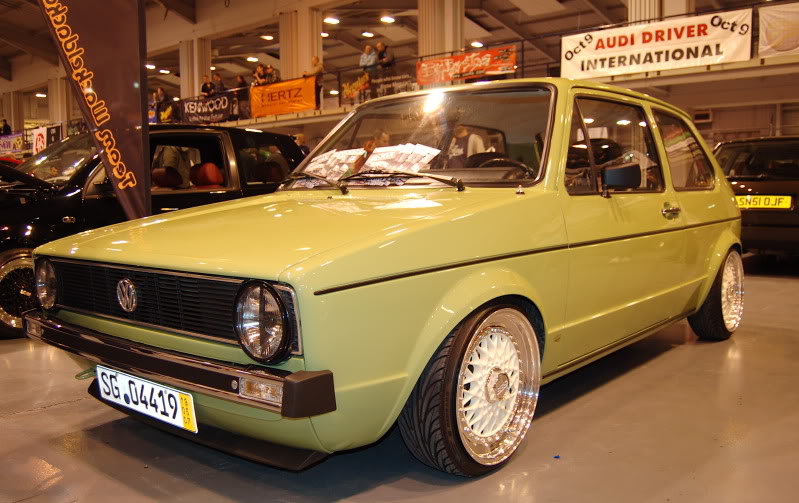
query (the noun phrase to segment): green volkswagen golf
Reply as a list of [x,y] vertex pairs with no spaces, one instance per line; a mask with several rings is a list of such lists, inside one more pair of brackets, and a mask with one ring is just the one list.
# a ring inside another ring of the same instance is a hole
[[100,228],[46,244],[35,250],[37,293],[44,310],[25,315],[27,334],[69,352],[81,366],[77,377],[91,379],[89,392],[105,403],[162,429],[244,457],[291,469],[303,469],[331,453],[374,443],[397,422],[408,449],[422,462],[450,473],[477,477],[509,461],[531,426],[540,386],[686,317],[701,340],[725,341],[740,324],[744,304],[739,215],[730,186],[685,112],[652,97],[616,87],[563,79],[532,79],[463,86],[394,96],[367,102],[342,121],[274,194],[211,205]]

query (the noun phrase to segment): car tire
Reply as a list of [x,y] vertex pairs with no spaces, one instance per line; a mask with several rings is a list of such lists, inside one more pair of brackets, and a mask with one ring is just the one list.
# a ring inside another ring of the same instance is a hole
[[32,254],[30,249],[13,249],[0,253],[0,338],[12,338],[24,336],[21,315],[24,311],[38,307],[39,303],[36,296]]
[[539,336],[544,333],[538,312],[512,304],[490,304],[473,313],[447,336],[427,365],[415,386],[399,418],[399,428],[406,446],[417,459],[434,468],[456,475],[471,477],[480,476],[506,463],[522,442],[530,425],[537,401],[541,378]]
[[744,274],[741,256],[737,250],[731,249],[728,253],[703,304],[696,313],[688,317],[689,324],[699,339],[709,341],[722,341],[729,338],[739,325],[742,317],[744,292],[743,285]]

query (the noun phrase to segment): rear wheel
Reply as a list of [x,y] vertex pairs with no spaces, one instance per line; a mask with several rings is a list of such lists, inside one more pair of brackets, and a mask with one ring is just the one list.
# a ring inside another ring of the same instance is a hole
[[39,305],[36,295],[32,255],[30,249],[14,249],[0,254],[0,337],[10,338],[23,336],[21,314],[26,311],[35,308]]
[[[474,313],[446,338],[423,372],[399,418],[400,431],[407,446],[414,456],[429,466],[457,475],[479,476],[505,463],[518,448],[525,436],[533,416],[541,380],[539,344],[534,326],[518,306],[504,304],[489,306]],[[540,320],[534,320],[541,333]]]
[[700,339],[711,341],[720,341],[728,339],[738,327],[742,318],[744,289],[743,284],[744,275],[742,259],[738,251],[731,249],[716,277],[709,293],[705,301],[696,313],[688,317],[689,324]]

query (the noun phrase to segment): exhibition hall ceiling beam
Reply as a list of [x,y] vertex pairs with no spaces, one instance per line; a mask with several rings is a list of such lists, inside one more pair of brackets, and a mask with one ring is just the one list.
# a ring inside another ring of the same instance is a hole
[[[418,0],[381,0],[376,2],[377,6],[373,7],[361,4],[354,4],[346,5],[329,9],[330,12],[359,11],[371,11],[376,12],[397,11],[414,10],[418,8]],[[464,0],[466,9],[481,9],[482,0]]]
[[[503,11],[491,0],[483,2],[482,6],[484,11],[520,38],[525,40],[535,35],[526,30],[516,19],[515,13],[521,12],[517,10],[511,11]],[[530,45],[540,52],[552,62],[560,59],[559,56],[553,55],[546,46],[536,41],[526,40]]]
[[172,11],[184,19],[192,24],[196,24],[196,4],[195,0],[155,0],[159,3],[168,11]]
[[599,3],[595,0],[581,0],[584,5],[588,8],[601,19],[604,23],[609,24],[614,24],[621,23],[627,21],[626,16],[623,18],[618,18],[609,16],[610,10],[605,6],[597,4]]
[[0,41],[4,42],[22,51],[42,59],[53,65],[58,65],[58,55],[49,33],[45,36],[37,36],[33,33],[20,29],[17,27],[6,24],[0,31]]
[[0,57],[0,78],[10,81],[12,80],[12,70],[10,62],[6,57]]

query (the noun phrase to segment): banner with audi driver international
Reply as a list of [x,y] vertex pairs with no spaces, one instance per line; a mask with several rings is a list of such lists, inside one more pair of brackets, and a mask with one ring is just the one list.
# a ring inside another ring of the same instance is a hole
[[232,113],[233,94],[228,92],[206,98],[191,98],[181,100],[184,120],[190,123],[200,123],[219,122],[227,120]]
[[82,112],[119,201],[129,219],[150,215],[149,137],[146,117],[145,33],[144,0],[106,0],[99,2],[76,0],[38,0]]
[[589,32],[562,38],[561,63],[561,76],[569,78],[589,78],[664,70],[748,60],[751,56],[752,8],[706,15],[684,17],[655,23]]

